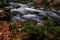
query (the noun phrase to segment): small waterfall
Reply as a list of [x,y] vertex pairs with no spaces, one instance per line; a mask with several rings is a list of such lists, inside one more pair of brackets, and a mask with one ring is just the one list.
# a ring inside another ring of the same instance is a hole
[[[16,17],[15,15],[13,19],[14,20],[21,20],[20,16],[18,16],[20,14],[22,14],[22,16],[21,17],[30,21],[33,21],[37,19],[33,17],[36,17],[32,15],[35,15],[34,11],[35,12],[39,12],[36,14],[39,15],[41,15],[47,17],[49,19],[51,19],[55,21],[58,20],[56,21],[60,20],[60,15],[59,15],[55,12],[49,10],[39,9],[40,10],[36,9],[32,8],[33,7],[29,8],[29,6],[22,4],[20,4],[18,5],[22,7],[18,8],[11,9],[11,12],[15,12],[15,11],[20,13],[15,13],[18,14]],[[39,20],[40,16],[39,17],[37,16],[37,17]],[[30,16],[30,14],[31,14],[31,15]]]

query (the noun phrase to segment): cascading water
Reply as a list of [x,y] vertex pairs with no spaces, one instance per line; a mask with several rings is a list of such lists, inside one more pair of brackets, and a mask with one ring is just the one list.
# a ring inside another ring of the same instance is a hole
[[[30,21],[31,20],[31,21],[34,21],[35,20],[37,21],[36,19],[38,19],[39,20],[40,19],[40,16],[37,16],[38,18],[35,17],[36,16],[34,12],[38,12],[37,15],[42,15],[42,16],[48,17],[48,19],[51,19],[55,21],[59,21],[60,20],[60,16],[57,13],[49,10],[44,10],[43,8],[42,10],[33,9],[32,7],[30,9],[29,6],[23,4],[19,4],[21,7],[20,8],[14,8],[14,9],[11,9],[11,12],[15,12],[15,11],[20,13],[16,13],[17,14],[19,15],[19,14],[22,14],[22,16],[21,17]],[[15,17],[13,17],[13,20],[15,20],[14,18],[16,18],[17,21],[18,19],[21,20],[21,19],[20,19],[15,16]],[[14,13],[15,14],[15,13]],[[31,14],[31,15],[30,15]],[[34,16],[33,16],[34,15]],[[20,16],[19,16],[20,17]]]
[[26,21],[18,15],[15,16],[14,15],[11,21],[13,22],[20,21]]

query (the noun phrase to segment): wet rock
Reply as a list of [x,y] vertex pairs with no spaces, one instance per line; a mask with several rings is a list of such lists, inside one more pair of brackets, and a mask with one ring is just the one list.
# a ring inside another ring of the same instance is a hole
[[3,9],[5,12],[9,12],[11,9],[9,6],[8,7],[4,7]]
[[8,21],[9,18],[10,20],[10,14],[8,12],[2,11],[0,13],[0,20],[4,20]]
[[0,14],[2,12],[4,12],[4,10],[0,10]]

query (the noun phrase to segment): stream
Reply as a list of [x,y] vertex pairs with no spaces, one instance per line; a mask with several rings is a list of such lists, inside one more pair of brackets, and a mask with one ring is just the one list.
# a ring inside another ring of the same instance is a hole
[[44,16],[51,20],[53,20],[57,23],[60,24],[60,12],[53,11],[49,10],[41,9],[34,9],[34,7],[29,7],[28,5],[24,4],[19,4],[18,2],[19,6],[19,7],[14,8],[12,7],[18,4],[16,3],[10,3],[11,7],[11,11],[10,12],[14,15],[11,16],[11,20],[12,22],[19,21],[27,21],[31,22],[38,23],[42,20],[42,17],[40,15]]

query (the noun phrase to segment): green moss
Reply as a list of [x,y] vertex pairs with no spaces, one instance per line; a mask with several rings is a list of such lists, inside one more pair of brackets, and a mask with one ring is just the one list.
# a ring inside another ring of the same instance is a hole
[[[46,39],[49,40],[49,36],[47,35],[50,33],[52,33],[53,37],[51,38],[50,39],[54,39],[60,36],[60,26],[55,26],[55,23],[53,21],[46,19],[44,20],[45,22],[43,26],[39,25],[36,25],[32,23],[29,23],[25,25],[19,25],[21,26],[17,25],[13,25],[9,27],[14,27],[9,29],[13,32],[15,31],[13,30],[19,30],[16,28],[20,28],[22,33],[21,37],[22,37],[23,40],[25,39],[25,40],[29,39],[27,40],[32,40],[33,38],[33,40],[37,39],[38,40],[39,39],[44,40]],[[17,31],[17,33],[18,33],[18,32]],[[24,32],[24,33],[23,34],[23,32]],[[27,34],[24,34],[25,33]],[[13,35],[13,34],[12,33],[12,35]],[[43,39],[43,38],[44,38],[45,39]]]

